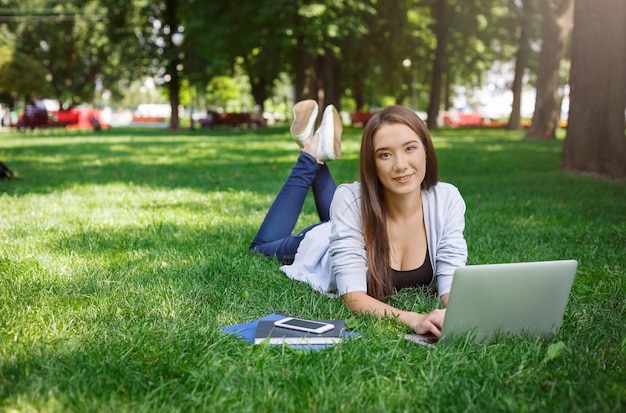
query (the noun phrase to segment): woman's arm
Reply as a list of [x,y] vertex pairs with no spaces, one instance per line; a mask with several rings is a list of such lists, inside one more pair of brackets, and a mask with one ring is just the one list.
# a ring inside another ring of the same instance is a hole
[[447,307],[448,301],[449,293],[447,293],[440,296],[440,299],[444,307]]
[[466,264],[467,256],[467,245],[463,235],[465,226],[465,214],[466,208],[465,203],[458,189],[452,185],[442,182],[424,193],[424,217],[427,229],[429,248],[434,264],[438,292],[444,305],[447,305],[447,298],[442,297],[450,292],[454,272],[457,268]]
[[336,280],[338,294],[342,295],[355,291],[367,291],[367,254],[363,235],[360,208],[360,194],[358,184],[340,184],[335,193],[330,209],[331,219],[331,234],[329,238],[329,252],[333,274]]
[[427,314],[421,314],[414,312],[400,310],[384,303],[368,295],[364,292],[351,292],[343,295],[342,299],[348,308],[355,313],[368,314],[376,316],[381,318],[386,317],[392,317],[396,318],[412,329],[415,333],[422,334],[431,333],[437,337],[440,336],[446,309],[436,309]]

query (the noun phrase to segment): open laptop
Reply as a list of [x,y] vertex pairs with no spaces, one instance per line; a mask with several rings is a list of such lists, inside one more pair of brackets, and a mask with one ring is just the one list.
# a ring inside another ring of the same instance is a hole
[[431,344],[448,340],[453,337],[469,334],[478,342],[490,341],[497,333],[516,335],[524,334],[548,338],[560,328],[578,264],[575,260],[553,261],[503,264],[471,265],[457,268],[454,274],[440,340],[431,335],[407,334],[405,338],[423,344]]

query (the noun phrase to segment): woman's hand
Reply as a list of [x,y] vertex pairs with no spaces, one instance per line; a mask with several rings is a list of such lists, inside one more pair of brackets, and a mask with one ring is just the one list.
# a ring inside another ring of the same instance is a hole
[[431,333],[437,337],[440,336],[446,309],[436,309],[427,314],[422,314],[400,310],[394,307],[388,305],[368,295],[364,292],[353,292],[342,295],[342,299],[348,308],[355,313],[362,313],[374,315],[380,317],[396,317],[402,322],[411,328],[415,333],[422,334]]
[[439,338],[442,329],[446,309],[436,309],[427,314],[421,314],[413,312],[405,312],[401,314],[399,318],[413,330],[416,334],[426,334],[430,333]]

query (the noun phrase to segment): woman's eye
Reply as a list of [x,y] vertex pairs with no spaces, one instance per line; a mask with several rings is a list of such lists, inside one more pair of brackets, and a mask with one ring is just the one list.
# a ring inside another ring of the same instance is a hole
[[386,159],[390,157],[390,154],[388,153],[380,153],[379,156],[380,159]]

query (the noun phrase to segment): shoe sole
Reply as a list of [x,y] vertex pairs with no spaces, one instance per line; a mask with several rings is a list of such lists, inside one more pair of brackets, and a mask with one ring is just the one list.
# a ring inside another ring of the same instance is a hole
[[324,112],[320,129],[327,125],[324,120],[328,115],[328,111],[332,111],[332,121],[333,123],[331,132],[329,131],[332,136],[324,132],[320,132],[320,141],[317,152],[319,160],[324,162],[339,159],[341,156],[341,140],[343,128],[341,118],[337,110],[333,105],[329,105]]
[[293,108],[294,119],[290,129],[291,134],[293,135],[295,139],[302,143],[312,136],[314,129],[317,116],[318,108],[317,102],[313,100],[305,100],[296,103]]
[[341,152],[341,140],[343,128],[341,118],[337,110],[333,106],[334,128],[334,152],[337,159],[341,158],[342,153]]

